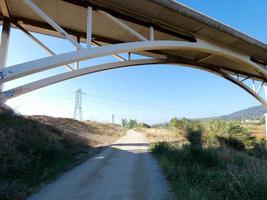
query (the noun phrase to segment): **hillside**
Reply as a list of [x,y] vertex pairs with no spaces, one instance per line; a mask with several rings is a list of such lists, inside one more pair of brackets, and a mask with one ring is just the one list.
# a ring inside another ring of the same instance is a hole
[[267,109],[261,106],[256,106],[235,112],[227,115],[221,116],[218,118],[227,119],[253,119],[261,117],[266,113],[267,113]]
[[120,125],[104,123],[101,123],[93,121],[82,121],[84,122],[79,121],[69,118],[56,118],[48,116],[38,115],[34,116],[28,116],[27,118],[35,120],[44,124],[49,125],[56,128],[60,130],[65,134],[74,137],[80,138],[86,141],[90,146],[95,147],[104,146],[108,145],[113,141],[117,139],[120,134],[122,134],[122,128]]
[[[258,119],[263,117],[266,112],[267,114],[267,109],[262,106],[252,106],[254,107],[249,107],[249,108],[238,111],[225,115],[215,117],[199,118],[197,119],[202,120],[220,119],[231,120],[237,120],[244,119],[242,120],[249,119]],[[166,128],[168,124],[168,122],[166,122],[164,123],[153,124],[152,126],[154,128]]]
[[20,116],[10,111],[6,111],[0,110],[0,200],[14,200],[18,199],[23,200],[30,194],[35,191],[43,184],[59,175],[74,166],[80,163],[91,156],[95,155],[102,148],[95,148],[108,145],[123,134],[123,130],[119,125],[105,124],[94,122],[82,122],[71,119],[61,118],[56,118],[45,116]]

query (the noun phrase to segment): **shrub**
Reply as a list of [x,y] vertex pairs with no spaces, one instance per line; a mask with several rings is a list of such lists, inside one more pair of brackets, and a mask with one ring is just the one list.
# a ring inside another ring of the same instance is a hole
[[240,151],[241,151],[245,150],[245,146],[243,142],[237,139],[232,137],[226,138],[227,137],[216,136],[216,138],[222,147],[223,146],[229,147]]
[[175,127],[175,130],[189,142],[193,145],[202,145],[210,147],[216,147],[223,146],[232,148],[236,150],[243,151],[260,158],[267,158],[267,151],[266,146],[263,142],[259,141],[245,128],[240,125],[237,121],[217,120],[213,120],[205,121],[201,122],[196,120],[190,120],[183,118],[179,120],[177,118],[173,118],[170,123],[168,127]]
[[199,146],[190,145],[186,145],[182,148],[181,155],[182,153],[181,157],[184,162],[187,162],[188,166],[197,165],[197,166],[201,166],[206,168],[210,168],[215,167],[219,164],[219,160],[217,152],[212,150],[213,149],[203,149],[203,148]]
[[216,136],[218,136],[225,137],[228,131],[229,124],[227,121],[223,120],[209,120],[209,121],[205,123],[205,131],[204,140],[206,145],[211,146],[218,145],[218,140],[217,142]]
[[267,150],[266,141],[264,139],[260,139],[262,140],[259,140],[256,142],[255,143],[253,147],[254,148],[249,149],[248,152],[249,154],[258,158],[267,159]]
[[228,135],[225,137],[232,138],[233,138],[243,143],[246,149],[252,149],[256,141],[256,139],[248,130],[248,129],[242,127],[238,124],[234,123],[230,123],[228,130]]
[[202,137],[203,129],[202,125],[199,121],[195,120],[190,120],[183,118],[180,120],[176,119],[178,118],[173,118],[170,122],[170,127],[175,127],[183,137],[187,139],[192,145],[202,145]]
[[178,120],[175,116],[175,118],[173,118],[170,120],[169,127],[173,128],[174,129],[178,128]]
[[234,121],[218,120],[209,120],[205,125],[205,129],[204,140],[206,145],[211,146],[225,145],[234,148],[238,149],[236,150],[251,149],[255,145],[256,139],[248,130],[248,129],[242,127],[241,125]]
[[177,145],[173,145],[169,143],[158,143],[152,147],[152,152],[158,159],[161,166],[169,181],[177,199],[186,200],[197,200],[201,199],[210,200],[222,200],[226,199],[237,200],[263,200],[267,199],[267,173],[266,175],[267,166],[266,162],[259,161],[250,158],[244,154],[240,154],[230,151],[224,151],[221,149],[202,148],[199,146],[189,145],[185,145],[181,147]]
[[127,126],[128,128],[128,123],[127,119],[123,118],[122,121],[122,127],[126,128]]
[[185,128],[185,136],[188,141],[193,145],[197,146],[201,146],[202,144],[202,133],[203,131],[201,125],[197,122],[191,122],[193,123],[188,123],[186,127]]
[[129,120],[128,124],[128,128],[132,129],[136,127],[137,127],[138,124],[136,120],[131,120],[133,119]]
[[154,153],[157,154],[162,154],[169,151],[171,147],[167,142],[157,142],[159,143],[155,143],[152,148]]
[[190,120],[185,118],[179,119],[178,120],[175,116],[175,118],[171,119],[169,125],[169,127],[180,130],[184,130],[193,123],[194,123],[194,120]]

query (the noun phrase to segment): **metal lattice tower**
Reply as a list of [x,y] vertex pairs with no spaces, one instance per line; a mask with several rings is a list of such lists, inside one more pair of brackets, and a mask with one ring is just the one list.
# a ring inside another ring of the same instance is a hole
[[78,89],[75,94],[75,104],[73,118],[81,121],[83,119],[82,114],[82,89]]

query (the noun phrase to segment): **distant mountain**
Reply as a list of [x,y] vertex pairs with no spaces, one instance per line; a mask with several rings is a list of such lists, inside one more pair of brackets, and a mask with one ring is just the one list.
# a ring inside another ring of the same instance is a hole
[[[203,118],[198,118],[198,120],[203,120],[220,119],[231,120],[235,120],[244,119],[242,120],[251,119],[257,119],[261,117],[263,117],[264,114],[267,113],[267,109],[262,106],[255,106],[245,109],[226,115],[224,115],[215,117]],[[152,125],[152,127],[157,128],[162,127],[166,127],[168,124],[168,122],[164,123],[160,123]]]
[[232,113],[231,114],[218,117],[218,118],[227,119],[254,119],[260,117],[262,117],[266,112],[267,114],[267,109],[261,106],[255,106],[242,110]]

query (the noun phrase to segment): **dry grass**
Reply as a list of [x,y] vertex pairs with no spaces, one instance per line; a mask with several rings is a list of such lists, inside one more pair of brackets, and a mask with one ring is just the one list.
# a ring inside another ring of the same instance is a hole
[[144,136],[148,139],[150,143],[163,142],[170,142],[172,143],[181,142],[185,140],[181,135],[179,132],[173,130],[162,128],[138,128],[138,132],[139,131],[144,134]]
[[68,118],[57,118],[46,116],[30,116],[29,118],[37,120],[42,123],[55,127],[71,137],[76,138],[82,139],[87,141],[88,145],[95,147],[107,146],[120,137],[125,134],[125,130],[119,125],[113,124],[109,124],[101,123],[93,121],[84,121],[82,122]]
[[247,128],[252,134],[254,136],[259,139],[261,139],[265,137],[265,125],[249,124],[245,124],[243,125],[242,126],[242,127]]

